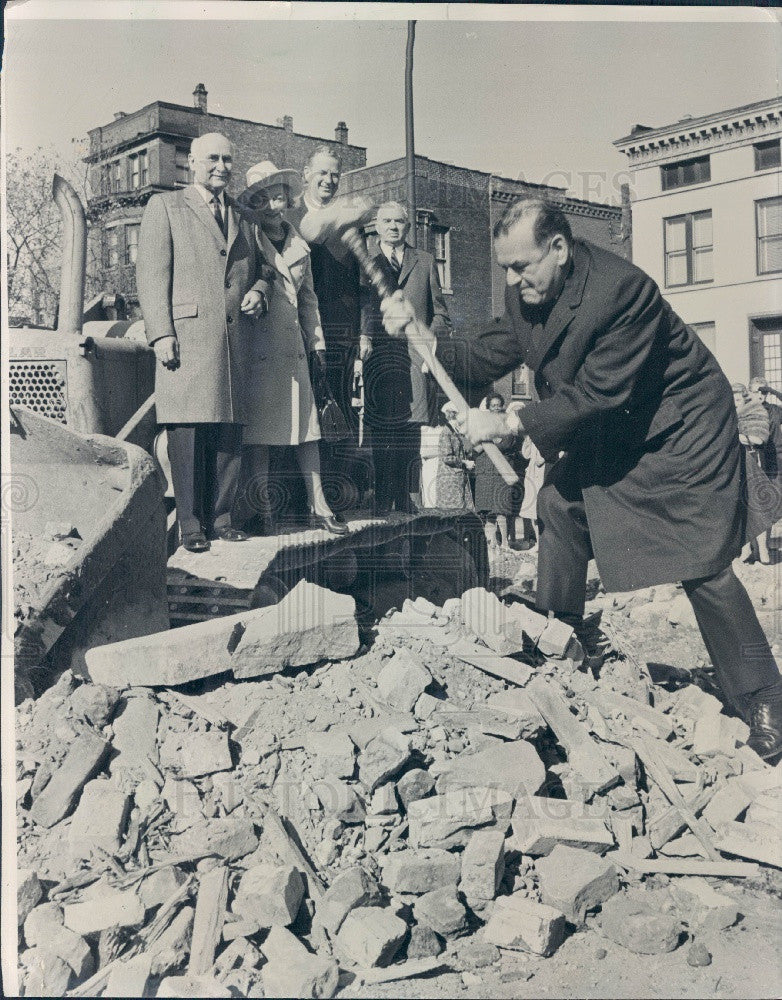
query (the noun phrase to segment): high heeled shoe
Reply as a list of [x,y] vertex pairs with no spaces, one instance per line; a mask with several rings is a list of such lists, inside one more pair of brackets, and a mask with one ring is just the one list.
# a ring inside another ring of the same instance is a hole
[[333,514],[332,515],[324,516],[311,513],[309,519],[309,528],[324,529],[333,534],[341,536],[349,533],[349,529],[347,525],[336,520]]

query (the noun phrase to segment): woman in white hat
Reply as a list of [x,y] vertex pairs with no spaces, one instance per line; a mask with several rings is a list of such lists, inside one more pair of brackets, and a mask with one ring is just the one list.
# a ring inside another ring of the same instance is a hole
[[279,169],[269,160],[254,165],[246,174],[247,188],[238,200],[254,213],[258,226],[258,241],[265,258],[277,272],[268,312],[256,321],[249,372],[248,395],[248,421],[243,433],[243,465],[240,504],[267,515],[269,446],[293,446],[306,488],[310,511],[310,527],[324,528],[334,534],[347,534],[347,525],[337,521],[326,500],[321,483],[319,445],[321,434],[310,374],[309,362],[325,367],[325,341],[313,286],[309,246],[283,215],[295,203],[302,191],[301,179],[295,169]]

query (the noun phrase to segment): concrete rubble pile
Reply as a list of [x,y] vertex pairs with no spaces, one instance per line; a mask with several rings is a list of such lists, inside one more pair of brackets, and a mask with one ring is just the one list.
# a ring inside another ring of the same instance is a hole
[[443,970],[460,973],[465,985],[481,981],[475,971],[524,955],[534,962],[553,956],[568,935],[593,930],[631,953],[654,954],[682,947],[690,964],[702,964],[739,913],[731,887],[762,883],[782,863],[777,832],[782,815],[782,768],[768,766],[743,745],[748,729],[695,684],[654,685],[630,657],[595,676],[570,628],[484,590],[472,590],[439,608],[418,597],[378,622],[371,643],[360,644],[352,599],[302,582],[279,605],[89,651],[90,684],[67,673],[37,701],[18,708],[19,904],[20,976],[26,996],[322,997]]

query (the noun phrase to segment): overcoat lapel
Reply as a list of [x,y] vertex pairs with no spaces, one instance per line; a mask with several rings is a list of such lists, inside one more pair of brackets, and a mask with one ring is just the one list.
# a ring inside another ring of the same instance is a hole
[[401,268],[397,280],[397,282],[400,287],[404,285],[418,260],[418,256],[415,250],[407,245],[405,245]]
[[233,244],[238,236],[239,230],[239,215],[234,200],[226,195],[225,199],[228,227],[226,242],[226,248],[229,256]]
[[[187,204],[195,213],[199,220],[204,226],[220,249],[225,247],[226,242],[214,216],[209,207],[192,185],[184,189],[184,197]],[[229,219],[232,213],[231,209],[227,204]]]
[[533,338],[527,363],[534,371],[539,369],[546,355],[557,339],[572,320],[583,296],[584,287],[589,271],[589,260],[588,251],[578,243],[573,243],[573,267],[557,300],[544,326],[540,338]]

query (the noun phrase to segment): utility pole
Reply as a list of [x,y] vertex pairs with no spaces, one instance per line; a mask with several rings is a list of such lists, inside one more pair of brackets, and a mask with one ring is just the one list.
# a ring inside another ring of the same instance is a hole
[[417,244],[417,223],[415,185],[415,158],[413,92],[413,56],[416,20],[408,20],[407,25],[407,36],[405,78],[405,122],[406,144],[406,173],[407,199],[411,222],[408,240],[414,248]]

